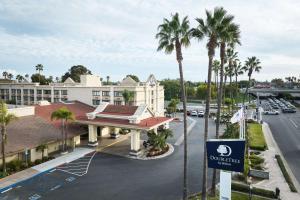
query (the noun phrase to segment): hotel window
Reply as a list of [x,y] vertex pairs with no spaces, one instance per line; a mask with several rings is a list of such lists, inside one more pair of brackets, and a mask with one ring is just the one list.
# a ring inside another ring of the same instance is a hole
[[67,95],[68,94],[67,90],[61,90],[61,94],[63,95]]
[[100,104],[100,100],[97,100],[93,99],[93,105],[99,105]]
[[54,95],[59,95],[59,90],[54,90]]
[[108,102],[109,104],[110,100],[102,100],[102,102]]
[[49,95],[51,94],[51,90],[43,90],[44,94]]
[[24,101],[28,101],[28,96],[24,96]]
[[17,94],[21,94],[21,89],[17,89]]
[[122,101],[114,101],[114,105],[122,105]]
[[12,94],[16,94],[16,89],[13,89],[11,90]]
[[110,96],[110,92],[108,91],[102,91],[102,96]]
[[68,98],[61,98],[62,101],[68,101]]
[[4,94],[4,89],[1,89],[0,92],[2,94]]
[[30,97],[30,101],[33,102],[34,102],[34,97]]
[[23,89],[23,92],[26,96],[28,93],[28,89]]
[[12,101],[15,101],[17,99],[15,98],[17,97],[13,96],[11,97]]
[[37,90],[37,94],[41,95],[42,94],[42,90]]
[[93,96],[100,96],[100,91],[93,90],[92,93]]
[[54,102],[56,103],[59,102],[59,98],[54,98]]
[[122,97],[122,92],[120,91],[115,91],[114,94],[115,97]]
[[21,96],[17,96],[17,100],[20,101],[21,100]]
[[30,94],[33,95],[34,94],[34,90],[32,89],[30,89]]
[[42,99],[39,95],[37,98],[37,101],[41,101]]
[[151,93],[152,97],[154,95],[154,91],[152,89]]

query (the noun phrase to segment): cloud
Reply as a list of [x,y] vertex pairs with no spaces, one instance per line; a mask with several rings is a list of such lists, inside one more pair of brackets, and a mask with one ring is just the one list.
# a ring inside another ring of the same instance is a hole
[[[45,67],[44,73],[48,75],[61,76],[71,65],[80,64],[88,66],[93,72],[104,76],[109,75],[113,78],[123,77],[127,74],[136,74],[145,80],[150,73],[157,75],[159,79],[168,77],[173,78],[178,77],[178,68],[174,54],[166,55],[162,52],[156,52],[157,42],[154,37],[158,26],[164,17],[169,17],[171,13],[179,12],[181,16],[188,15],[192,26],[196,26],[195,17],[204,17],[204,8],[211,9],[217,6],[224,6],[231,14],[235,15],[236,22],[240,24],[242,35],[242,46],[237,48],[241,61],[251,56],[255,56],[261,59],[263,70],[256,77],[263,80],[294,73],[300,73],[297,68],[299,61],[298,56],[300,52],[298,45],[300,41],[300,14],[297,9],[300,5],[297,0],[289,0],[283,1],[279,0],[269,1],[265,0],[243,1],[232,0],[224,1],[220,0],[210,1],[188,0],[184,1],[132,0],[115,1],[95,0],[82,1],[78,0],[68,1],[45,1],[41,4],[38,0],[25,1],[7,0],[0,3],[0,54],[1,66],[12,69],[24,74],[34,72],[34,66],[38,63],[42,63]],[[187,49],[183,49],[185,78],[197,81],[206,79],[207,69],[207,51],[205,47],[205,41],[199,42],[193,40],[192,46]]]

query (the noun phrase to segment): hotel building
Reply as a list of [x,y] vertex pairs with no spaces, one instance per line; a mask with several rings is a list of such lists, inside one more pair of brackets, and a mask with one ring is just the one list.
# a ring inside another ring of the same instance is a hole
[[17,82],[0,82],[0,99],[7,101],[12,101],[19,105],[35,105],[42,101],[47,101],[51,103],[74,101],[76,100],[95,107],[104,102],[108,102],[109,104],[120,105],[124,105],[124,100],[122,94],[123,90],[127,90],[133,92],[134,96],[129,105],[134,106],[147,105],[150,110],[157,116],[162,116],[164,113],[164,89],[155,78],[153,75],[150,75],[146,82],[137,82],[127,75],[121,82],[116,85],[102,85],[102,83],[99,76],[93,75],[80,75],[80,83],[76,83],[70,78],[66,79],[64,83],[52,83],[48,85],[40,85],[39,83]]

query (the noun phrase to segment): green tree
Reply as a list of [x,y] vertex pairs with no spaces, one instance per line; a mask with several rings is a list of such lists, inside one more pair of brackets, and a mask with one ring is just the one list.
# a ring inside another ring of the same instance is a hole
[[122,92],[123,100],[124,98],[125,105],[129,105],[129,102],[133,100],[134,98],[134,92],[130,91],[126,89]]
[[90,70],[88,70],[85,66],[81,65],[74,65],[76,66],[72,66],[61,78],[61,80],[63,83],[66,79],[70,77],[71,78],[76,82],[80,82],[80,75],[91,74],[92,74]]
[[180,98],[181,91],[180,88],[180,81],[178,79],[174,80],[170,79],[165,79],[161,81],[160,80],[160,85],[164,86],[164,92],[165,100],[171,100],[173,98]]
[[280,78],[275,78],[271,80],[271,83],[275,84],[275,87],[281,87],[279,88],[284,87],[284,81]]
[[110,80],[110,76],[106,76],[106,84],[108,85],[110,81],[108,80]]
[[233,67],[233,72],[235,76],[235,82],[236,92],[235,96],[237,99],[238,93],[238,76],[243,74],[244,73],[243,68],[241,63],[237,58],[234,62]]
[[[202,99],[206,99],[207,95],[207,91],[208,85],[207,83],[201,83],[197,88],[196,90],[196,94],[197,98]],[[216,85],[215,87],[215,85],[211,85],[211,99],[216,99],[217,95]]]
[[[232,100],[233,98],[233,93],[232,78],[234,75],[234,60],[237,59],[237,55],[238,53],[233,50],[235,49],[231,48],[228,48],[226,52],[227,54],[228,64],[228,68],[229,84],[229,95]],[[233,108],[231,108],[231,112],[233,112]]]
[[130,77],[137,82],[140,82],[139,78],[135,75],[131,74],[129,74],[128,76],[127,74],[127,78],[129,76]]
[[35,67],[37,72],[38,72],[39,82],[41,85],[41,71],[43,71],[43,67],[44,68],[42,64],[37,64]]
[[[209,38],[208,39],[206,46],[208,50],[208,56],[209,60],[208,67],[207,90],[206,101],[205,114],[204,137],[204,149],[203,168],[203,172],[202,195],[202,200],[206,200],[207,196],[207,168],[206,147],[206,143],[208,135],[208,122],[210,105],[211,95],[211,77],[214,55],[215,57],[215,50],[221,40],[221,46],[222,44],[222,40],[226,37],[222,38],[221,36],[224,32],[225,26],[226,24],[231,23],[233,17],[226,15],[226,11],[222,8],[216,7],[213,12],[207,11],[206,9],[206,19],[197,18],[198,25],[196,29],[192,29],[192,34],[196,39],[201,40],[205,37]],[[223,64],[224,59],[221,59],[221,65],[222,65],[220,70],[222,71]],[[225,39],[223,42],[227,42]],[[222,77],[219,78],[222,79]]]
[[3,70],[2,75],[4,78],[5,79],[7,79],[8,78],[8,74],[10,74],[6,71],[4,71]]
[[61,120],[62,139],[62,151],[64,152],[66,150],[67,130],[67,123],[70,121],[74,121],[75,119],[74,114],[66,107],[62,107],[57,110],[53,112],[52,112],[51,116],[51,120]]
[[21,82],[25,80],[25,78],[21,75],[18,74],[16,77],[16,80],[19,82]]
[[12,114],[8,113],[7,106],[5,102],[1,100],[0,103],[0,115],[1,133],[2,139],[1,143],[2,159],[2,164],[3,176],[6,176],[6,163],[5,146],[7,142],[7,128],[8,124],[17,118],[14,114]]
[[243,99],[243,104],[244,104],[247,93],[248,95],[248,90],[251,85],[251,77],[253,72],[260,72],[261,68],[260,64],[260,60],[254,56],[253,57],[249,57],[245,62],[245,64],[243,68],[244,70],[248,75],[248,85],[247,85],[245,93]]
[[42,75],[35,73],[37,74],[32,74],[31,79],[32,82],[37,82],[41,84],[39,85],[44,85],[48,84],[48,81],[44,75]]
[[187,128],[186,97],[184,84],[183,71],[182,62],[183,58],[182,53],[182,47],[188,47],[190,44],[190,28],[189,24],[188,17],[184,17],[182,21],[180,21],[178,12],[174,15],[172,15],[171,20],[164,19],[162,24],[158,26],[158,33],[156,34],[156,38],[159,39],[158,51],[164,50],[166,54],[171,54],[175,48],[176,54],[176,59],[178,63],[179,69],[180,78],[181,94],[183,103],[184,121],[183,119],[184,125],[184,169],[183,192],[183,200],[187,200],[187,193],[188,195],[187,188]]
[[11,80],[13,79],[14,75],[10,73],[7,75],[7,77],[10,81]]
[[179,99],[171,99],[170,103],[169,101],[168,107],[167,107],[171,114],[172,112],[175,116],[176,115],[177,107],[177,106],[179,103],[180,102]]

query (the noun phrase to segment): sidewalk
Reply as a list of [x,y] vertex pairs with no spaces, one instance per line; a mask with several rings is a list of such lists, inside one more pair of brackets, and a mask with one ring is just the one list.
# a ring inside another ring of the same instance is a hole
[[[267,123],[264,123],[262,126],[263,131],[266,141],[268,148],[269,149],[263,152],[263,156],[265,159],[266,167],[269,172],[270,178],[269,176],[269,180],[264,180],[253,185],[255,187],[271,190],[275,191],[276,186],[280,189],[280,193],[281,199],[286,200],[293,200],[300,199],[300,197],[299,193],[295,193],[291,192],[289,187],[283,175],[275,157],[276,154],[279,154],[284,160],[284,158],[281,154],[280,150],[277,145],[274,139],[271,131]],[[286,162],[284,162],[288,172],[292,178],[293,181],[298,191],[299,191],[299,185],[295,178],[294,177]]]
[[65,163],[71,162],[85,155],[94,151],[96,151],[95,150],[87,148],[75,148],[73,152],[67,154],[41,164],[16,173],[6,177],[0,180],[0,192],[2,192],[9,189],[10,188],[14,187],[17,183],[24,181],[40,174],[50,170],[56,167]]

